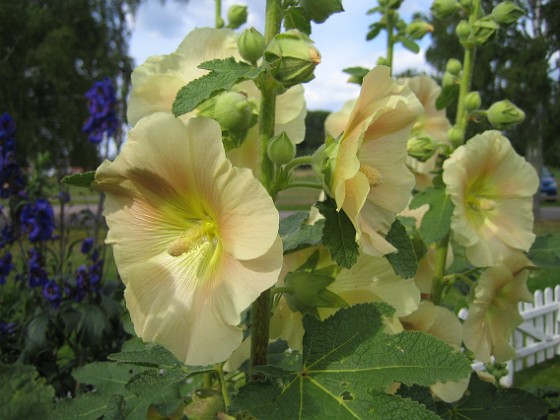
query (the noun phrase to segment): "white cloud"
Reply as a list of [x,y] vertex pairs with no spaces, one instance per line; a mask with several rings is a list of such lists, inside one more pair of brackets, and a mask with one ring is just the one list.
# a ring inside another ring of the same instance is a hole
[[[343,0],[344,12],[333,15],[324,23],[320,25],[313,24],[313,32],[311,36],[322,56],[322,62],[316,70],[316,78],[306,85],[306,98],[310,109],[338,110],[346,100],[357,96],[360,87],[346,82],[348,75],[341,70],[348,67],[362,66],[369,68],[373,67],[380,56],[385,54],[385,34],[381,33],[378,38],[370,42],[365,40],[369,25],[379,19],[379,14],[365,15],[372,6],[372,0]],[[214,25],[215,0],[192,0],[187,3],[169,0],[162,4],[159,0],[148,0],[139,7],[131,41],[131,54],[138,65],[151,55],[167,54],[174,51],[187,33],[197,27]],[[248,6],[249,14],[247,27],[253,26],[264,33],[265,2],[261,0],[224,0],[222,14],[225,19],[229,7],[233,4],[243,4]],[[394,68],[397,73],[412,67],[418,71],[429,71],[422,52],[416,55],[397,47],[395,51]],[[406,21],[414,11],[429,12],[430,0],[405,0],[400,8]],[[421,43],[422,49],[426,45]]]

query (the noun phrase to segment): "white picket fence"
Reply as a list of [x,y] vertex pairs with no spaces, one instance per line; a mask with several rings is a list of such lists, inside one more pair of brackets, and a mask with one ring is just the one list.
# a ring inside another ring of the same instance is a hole
[[[509,387],[513,385],[514,373],[553,358],[560,353],[560,284],[553,289],[547,287],[544,291],[538,290],[534,293],[534,303],[519,303],[519,310],[524,322],[515,330],[510,342],[517,352],[515,358],[507,363],[508,375],[500,380],[501,384]],[[464,307],[459,313],[460,319],[466,319],[468,312]],[[481,370],[485,367],[481,362],[477,362],[472,365],[475,370]]]

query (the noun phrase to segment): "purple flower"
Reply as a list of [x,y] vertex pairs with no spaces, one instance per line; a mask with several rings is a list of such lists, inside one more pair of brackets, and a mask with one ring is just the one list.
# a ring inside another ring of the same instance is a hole
[[89,237],[89,238],[84,239],[81,245],[81,247],[80,249],[83,254],[88,254],[91,250],[93,246],[93,238]]
[[43,285],[42,293],[44,298],[55,307],[59,306],[62,300],[62,290],[55,280],[50,280]]
[[16,126],[15,122],[11,116],[6,111],[0,117],[0,140],[6,139],[14,136],[16,130]]
[[88,138],[91,143],[98,144],[102,141],[105,135],[109,137],[116,134],[119,124],[116,114],[115,109],[116,100],[113,86],[110,78],[106,78],[97,82],[93,86],[85,95],[89,102],[89,116],[86,122],[82,128],[83,132],[88,133]]
[[16,126],[14,121],[8,113],[5,113],[0,116],[0,197],[4,198],[8,198],[13,195],[19,195],[21,191],[25,188],[25,179],[19,165],[16,160],[15,149],[15,134]]
[[14,267],[12,260],[12,255],[10,252],[6,252],[4,256],[0,257],[0,285],[2,285],[6,283],[6,279],[7,277],[13,269]]
[[32,288],[45,285],[49,281],[47,272],[43,269],[44,264],[42,254],[36,249],[33,248],[28,251],[28,285]]
[[6,336],[12,335],[16,332],[17,324],[14,322],[8,322],[1,320],[0,321],[0,338],[4,338]]
[[54,214],[53,209],[49,201],[44,199],[37,199],[33,204],[29,203],[24,206],[21,215],[20,219],[22,226],[28,233],[29,240],[33,243],[38,241],[51,239],[54,229]]
[[66,203],[70,202],[71,198],[70,193],[66,191],[60,191],[58,194],[58,198],[62,203]]
[[10,245],[16,241],[18,237],[14,224],[8,223],[2,227],[0,239],[0,248],[4,248],[5,246]]

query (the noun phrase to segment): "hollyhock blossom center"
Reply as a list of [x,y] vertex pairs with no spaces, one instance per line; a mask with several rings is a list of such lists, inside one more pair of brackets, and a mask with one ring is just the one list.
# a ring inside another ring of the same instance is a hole
[[497,204],[494,200],[476,195],[472,196],[472,194],[467,201],[468,206],[472,209],[476,211],[491,211],[495,209]]
[[218,230],[217,225],[214,220],[210,219],[196,221],[190,226],[185,231],[180,237],[175,239],[168,244],[167,251],[171,256],[176,257],[188,252],[206,245],[215,247],[218,243],[217,232]]
[[370,188],[373,188],[381,184],[383,180],[383,177],[381,173],[375,168],[371,166],[365,164],[361,164],[360,167],[360,172],[364,174],[368,180],[369,184],[370,184]]

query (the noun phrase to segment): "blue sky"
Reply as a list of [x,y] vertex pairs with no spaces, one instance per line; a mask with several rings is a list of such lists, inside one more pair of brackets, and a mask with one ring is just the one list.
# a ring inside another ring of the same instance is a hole
[[[380,18],[378,14],[366,15],[366,11],[378,4],[376,0],[342,0],[345,11],[334,15],[321,25],[313,25],[311,37],[322,56],[322,61],[315,71],[316,78],[305,86],[308,109],[338,110],[347,99],[356,98],[360,87],[346,82],[347,76],[341,69],[354,66],[373,67],[378,57],[385,54],[386,37],[383,32],[374,41],[366,42],[365,38],[369,25]],[[133,30],[130,48],[130,53],[138,65],[151,55],[167,54],[174,51],[186,34],[196,27],[214,26],[214,0],[191,0],[187,3],[173,0],[166,0],[163,5],[160,0],[147,0],[140,8],[132,24]],[[395,53],[394,66],[397,73],[408,68],[412,68],[430,73],[430,69],[424,60],[424,52],[429,42],[428,36],[421,43],[421,52],[417,54],[410,53],[399,46]],[[264,28],[264,0],[223,0],[224,16],[230,4],[243,4],[248,6],[249,14],[248,23],[240,29],[252,26],[262,32]],[[417,11],[428,13],[431,0],[404,0],[400,12],[408,23],[412,14]]]

